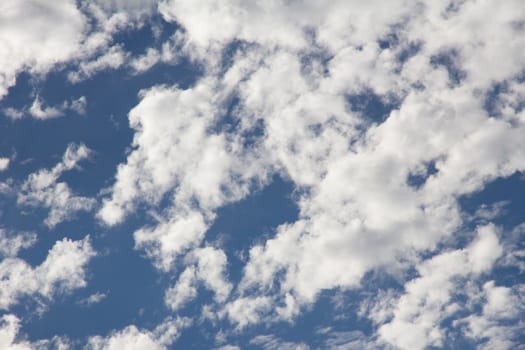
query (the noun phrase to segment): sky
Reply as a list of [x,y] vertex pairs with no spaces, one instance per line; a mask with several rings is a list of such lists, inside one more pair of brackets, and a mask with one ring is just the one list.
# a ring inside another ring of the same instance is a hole
[[319,0],[5,0],[0,2],[0,350],[161,350],[194,349],[236,350],[397,349],[525,349],[525,2],[518,0],[395,0],[389,1]]

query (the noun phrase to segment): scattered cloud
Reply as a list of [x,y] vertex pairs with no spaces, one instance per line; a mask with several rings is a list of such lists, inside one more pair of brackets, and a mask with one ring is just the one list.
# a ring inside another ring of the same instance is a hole
[[78,162],[90,156],[90,150],[84,145],[70,144],[63,155],[61,162],[51,169],[44,169],[30,175],[22,185],[17,197],[17,204],[25,206],[49,208],[49,214],[44,223],[51,228],[63,221],[71,219],[78,211],[89,211],[94,207],[96,200],[92,198],[77,196],[74,194],[66,183],[57,181],[64,172],[76,168]]
[[191,320],[187,318],[179,318],[175,319],[166,319],[152,331],[142,330],[133,325],[127,327],[119,331],[116,331],[106,337],[96,336],[89,338],[88,343],[85,348],[91,350],[116,350],[120,349],[133,350],[141,350],[145,349],[158,350],[163,350],[168,348],[179,336],[181,331],[186,328],[191,324]]
[[12,306],[20,302],[23,297],[29,296],[44,303],[58,294],[64,294],[85,286],[86,265],[95,254],[88,235],[83,240],[75,241],[65,238],[55,243],[48,253],[46,258],[40,265],[33,267],[23,260],[16,257],[6,257],[0,261],[0,309],[7,310]]
[[100,292],[95,292],[97,293],[92,294],[85,298],[80,300],[78,303],[81,305],[89,307],[89,306],[100,303],[102,301],[106,298],[108,294]]
[[[235,332],[278,321],[293,322],[301,313],[311,309],[325,290],[354,291],[369,287],[364,279],[371,271],[395,278],[401,286],[383,286],[362,302],[357,314],[371,322],[370,334],[326,328],[323,347],[334,349],[392,347],[409,350],[448,346],[461,336],[481,348],[514,348],[523,327],[523,283],[515,281],[502,282],[490,272],[498,268],[524,271],[523,224],[509,230],[493,225],[512,205],[506,201],[479,205],[474,215],[463,211],[461,198],[482,191],[489,182],[525,172],[525,55],[523,2],[511,0],[503,7],[496,1],[332,1],[326,4],[315,0],[242,2],[237,0],[83,1],[62,0],[51,3],[25,0],[0,7],[0,73],[0,99],[6,97],[21,71],[43,78],[50,71],[61,71],[74,86],[97,75],[124,69],[136,78],[159,63],[189,62],[201,72],[190,86],[149,83],[138,95],[139,101],[127,114],[134,139],[108,188],[101,190],[101,205],[96,214],[103,230],[112,229],[140,211],[149,219],[125,230],[133,234],[134,244],[171,283],[164,292],[164,303],[176,314],[207,289],[211,302],[200,310],[208,322],[224,322]],[[17,254],[35,243],[35,235],[0,229],[0,307],[7,311],[25,296],[47,299],[60,292],[85,286],[85,266],[94,253],[88,241],[58,240],[43,263],[33,268]],[[242,252],[209,246],[208,233],[222,207],[239,202],[268,185],[276,175],[287,180],[293,188],[298,217],[253,240]],[[30,174],[16,193],[18,206],[49,209],[45,224],[51,229],[81,211],[92,212],[98,200],[76,195],[60,177],[90,155],[88,147],[71,143],[57,166]],[[87,349],[167,349],[191,321],[168,318],[151,331],[132,325],[107,335],[89,337]],[[29,107],[1,109],[13,121],[28,115],[41,120],[61,117],[69,112],[86,115],[87,100],[84,96],[51,106],[36,96]],[[32,343],[18,341],[19,317],[6,313],[0,326],[0,346],[27,349]],[[311,345],[269,334],[252,337],[250,345],[275,349],[309,349]],[[117,34],[151,25],[152,37],[139,54],[125,46]],[[237,280],[229,276],[229,254],[243,255]],[[105,293],[95,293],[81,302],[87,305],[103,300]],[[0,181],[0,193],[8,192],[16,180]],[[0,157],[0,171],[8,169],[10,160]],[[363,106],[363,96],[371,96],[370,110]],[[171,33],[164,35],[160,25],[170,26]]]

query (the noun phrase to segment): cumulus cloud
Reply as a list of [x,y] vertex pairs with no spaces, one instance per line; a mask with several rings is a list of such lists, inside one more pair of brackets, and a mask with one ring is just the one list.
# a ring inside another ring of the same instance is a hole
[[0,348],[8,350],[31,350],[32,348],[30,343],[26,341],[18,341],[16,340],[20,327],[20,321],[15,315],[11,314],[5,314],[0,319]]
[[405,286],[405,293],[395,302],[391,320],[380,326],[378,332],[381,339],[401,349],[424,349],[430,346],[442,347],[445,331],[439,327],[441,321],[457,312],[460,306],[452,301],[452,295],[456,292],[458,280],[465,278],[474,277],[478,274],[490,271],[494,263],[502,254],[502,249],[493,225],[478,228],[478,238],[463,250],[444,252],[424,262],[417,267],[420,277],[410,281]]
[[24,340],[20,333],[21,321],[15,314],[5,314],[0,317],[0,347],[5,350],[46,350],[50,349],[59,350],[67,350],[71,349],[71,345],[67,339],[55,336],[51,339],[40,340],[35,342],[31,342]]
[[[218,208],[241,199],[266,184],[274,173],[290,180],[299,193],[296,203],[300,211],[298,220],[277,227],[274,237],[251,246],[241,282],[219,312],[240,327],[267,320],[292,320],[304,307],[315,302],[322,290],[359,288],[366,273],[379,269],[390,274],[413,267],[421,276],[407,284],[403,296],[390,295],[384,307],[396,305],[390,319],[379,322],[381,340],[406,348],[441,344],[443,336],[437,324],[455,308],[450,301],[454,278],[476,279],[489,270],[503,251],[493,225],[478,228],[478,239],[462,251],[454,248],[455,237],[469,219],[462,211],[458,198],[480,191],[490,181],[525,171],[525,127],[522,108],[525,43],[520,39],[524,18],[521,1],[512,1],[503,9],[494,1],[453,3],[442,1],[427,3],[404,1],[379,2],[335,1],[321,5],[317,1],[227,2],[166,0],[158,8],[164,19],[184,27],[175,37],[181,51],[203,67],[205,76],[189,88],[157,86],[141,92],[140,103],[129,112],[130,125],[134,130],[133,150],[117,170],[115,181],[97,216],[107,225],[117,225],[141,205],[158,212],[157,223],[134,232],[136,249],[143,249],[159,269],[170,272],[178,257],[201,247]],[[197,294],[198,264],[185,260],[185,269],[167,295],[166,302],[176,310]],[[362,108],[362,95],[372,96],[385,111],[380,117]],[[496,82],[510,86],[487,110],[487,99]],[[154,50],[135,63],[135,70],[145,70],[160,58]],[[500,213],[479,211],[477,216],[488,222]],[[426,287],[442,284],[447,287],[436,295]],[[415,329],[412,340],[403,335],[404,329]],[[434,254],[434,258],[421,262],[421,253]],[[436,251],[449,243],[454,247],[444,252]],[[387,314],[376,308],[378,319]],[[417,316],[424,322],[414,326]]]
[[90,150],[84,145],[70,144],[64,154],[61,162],[51,169],[44,169],[34,173],[30,174],[22,185],[17,197],[17,204],[25,206],[49,208],[49,213],[44,222],[47,226],[52,228],[61,222],[70,219],[79,211],[87,211],[91,210],[96,202],[93,198],[84,197],[75,195],[66,183],[58,181],[63,172],[71,170],[77,167],[77,163],[89,156]]
[[61,0],[50,3],[41,1],[26,0],[4,3],[0,6],[0,46],[4,48],[0,54],[0,99],[7,94],[7,89],[15,84],[17,74],[25,69],[39,74],[48,72],[56,64],[66,62],[75,56],[86,26],[85,18],[77,7],[75,1],[67,0]]
[[55,243],[48,253],[46,258],[40,265],[33,267],[19,257],[9,256],[5,257],[0,263],[0,309],[7,310],[12,306],[16,304],[24,297],[30,297],[39,302],[45,302],[53,299],[54,295],[68,293],[86,285],[85,274],[86,265],[95,254],[91,246],[89,235],[81,241],[75,241],[65,238]]
[[481,294],[483,303],[479,314],[473,314],[461,320],[456,321],[456,324],[465,325],[465,332],[467,336],[477,340],[479,349],[512,349],[519,345],[519,337],[525,326],[523,319],[525,312],[525,306],[524,299],[525,287],[522,283],[511,287],[496,286],[494,281],[488,281],[483,286],[483,290]]
[[5,229],[0,228],[0,256],[7,257],[11,257],[16,256],[21,249],[25,249],[31,247],[35,243],[37,238],[36,234],[27,232],[19,233],[11,232]]
[[141,350],[145,349],[158,350],[164,350],[174,343],[179,336],[181,331],[191,324],[191,320],[186,318],[179,318],[175,319],[166,319],[152,331],[139,329],[133,325],[127,327],[119,331],[116,331],[106,337],[98,336],[89,337],[88,343],[85,348],[89,350],[117,350],[121,349],[130,350]]
[[211,247],[205,247],[194,250],[186,256],[187,267],[180,275],[175,285],[166,291],[165,299],[166,303],[172,310],[176,310],[197,296],[198,283],[202,283],[207,289],[214,292],[214,298],[216,302],[221,303],[225,301],[229,295],[232,288],[231,283],[226,279],[227,263],[227,259],[225,254],[222,250]]
[[[156,221],[133,232],[136,250],[143,250],[159,270],[169,273],[180,271],[176,281],[165,293],[165,304],[175,312],[196,297],[201,287],[213,292],[216,316],[230,320],[239,330],[252,324],[282,320],[290,321],[315,302],[322,290],[359,288],[370,270],[399,276],[412,269],[418,275],[405,283],[402,291],[390,290],[379,293],[360,311],[373,321],[374,339],[350,332],[328,332],[327,349],[394,346],[405,350],[447,345],[447,331],[473,339],[480,348],[511,348],[517,345],[523,314],[523,285],[500,285],[486,276],[495,264],[523,268],[522,226],[505,238],[490,222],[504,213],[505,203],[479,207],[472,216],[464,213],[458,198],[481,191],[488,182],[525,171],[525,87],[522,74],[525,70],[524,13],[521,0],[510,0],[503,7],[498,1],[330,1],[197,1],[193,0],[131,1],[21,1],[0,5],[0,69],[0,100],[22,71],[40,75],[64,64],[69,81],[75,84],[103,71],[126,68],[139,75],[160,62],[175,62],[184,55],[203,70],[203,77],[190,87],[154,86],[139,93],[140,102],[128,113],[134,136],[131,150],[119,168],[96,216],[108,226],[120,224],[133,212],[145,208]],[[267,184],[274,174],[289,180],[297,191],[298,220],[277,226],[273,236],[250,246],[238,286],[228,280],[228,251],[206,246],[206,234],[221,206],[241,200]],[[26,296],[50,299],[57,293],[85,285],[84,267],[93,253],[88,241],[59,240],[41,265],[32,268],[16,254],[36,241],[32,233],[14,234],[0,228],[0,307],[8,309]],[[50,209],[45,224],[51,227],[95,206],[96,200],[76,195],[60,177],[90,155],[88,147],[70,145],[58,165],[29,175],[17,196],[18,205]],[[89,349],[166,349],[189,323],[187,319],[169,319],[152,331],[130,326],[106,336],[90,337]],[[168,40],[135,57],[113,38],[117,32],[139,28],[156,13],[181,28]],[[41,120],[60,117],[69,111],[85,114],[86,97],[50,106],[37,95],[29,107],[3,109],[5,116],[16,120],[28,114]],[[4,315],[0,327],[0,346],[24,350],[33,344],[15,341],[20,322],[14,315]],[[250,344],[266,348],[309,348],[306,344],[287,342],[272,335],[255,337]],[[480,223],[474,239],[464,248],[458,248],[458,238],[472,222]],[[366,94],[382,112],[379,116],[367,107]],[[98,301],[105,295],[96,293],[84,300],[87,305]],[[0,157],[0,171],[8,169],[9,159]],[[455,317],[450,329],[444,329],[443,321]],[[10,186],[0,182],[0,193]],[[456,301],[459,295],[469,302]]]

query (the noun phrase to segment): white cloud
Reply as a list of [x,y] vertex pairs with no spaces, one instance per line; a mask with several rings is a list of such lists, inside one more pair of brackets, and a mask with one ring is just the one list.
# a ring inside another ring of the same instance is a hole
[[240,145],[242,139],[234,138],[222,133],[212,131],[219,111],[213,102],[226,97],[227,91],[213,92],[214,81],[205,80],[193,88],[186,90],[158,87],[142,92],[142,102],[130,112],[130,126],[137,131],[133,142],[136,149],[129,155],[126,163],[119,166],[111,196],[103,201],[103,206],[98,215],[106,224],[113,225],[118,223],[141,202],[154,206],[167,195],[172,199],[172,208],[160,217],[157,227],[137,230],[134,235],[137,248],[144,249],[153,258],[160,269],[169,270],[176,256],[200,243],[208,226],[214,218],[214,209],[245,196],[254,183],[265,181],[266,172],[250,153],[244,153]]
[[[158,86],[141,93],[141,101],[129,114],[130,125],[135,131],[133,150],[119,167],[113,186],[98,215],[107,225],[118,224],[141,203],[154,210],[163,209],[156,225],[135,231],[136,248],[145,250],[159,268],[169,272],[178,256],[200,246],[218,208],[247,196],[253,189],[265,184],[270,175],[279,174],[293,183],[298,192],[299,220],[277,227],[275,236],[251,248],[241,284],[221,312],[240,327],[271,319],[293,319],[305,305],[313,303],[322,290],[336,288],[359,288],[362,278],[371,270],[382,269],[392,273],[419,265],[420,252],[435,252],[439,245],[452,242],[465,220],[457,198],[482,190],[487,182],[525,170],[524,115],[519,110],[523,84],[516,76],[525,69],[525,46],[512,24],[525,20],[520,1],[513,1],[503,10],[496,1],[458,3],[450,8],[450,1],[424,3],[405,1],[332,2],[321,5],[314,1],[277,1],[252,4],[236,0],[217,2],[169,0],[160,2],[159,11],[167,21],[176,21],[185,28],[173,39],[183,52],[204,68],[205,77],[189,88]],[[487,228],[479,230],[480,239],[466,251],[448,252],[443,257],[468,267],[471,276],[478,275],[490,267],[499,253],[496,236]],[[380,102],[393,106],[383,121],[355,108],[348,96],[375,95]],[[489,117],[484,101],[493,83],[510,81],[512,86],[497,102],[501,118]],[[189,266],[181,286],[173,300],[188,300],[194,293],[197,269]],[[434,328],[432,309],[420,331],[428,337],[413,346],[441,341],[441,333]],[[156,62],[159,53],[152,51],[136,63],[139,70]],[[233,50],[230,66],[224,68],[221,53]],[[414,186],[408,179],[419,176],[421,184]],[[388,340],[402,344],[405,340],[392,335]],[[414,285],[433,282],[422,277]],[[157,207],[165,198],[169,208]],[[238,100],[234,109],[229,105],[234,97]],[[378,319],[388,317],[376,309]],[[225,120],[233,125],[230,131],[224,125]],[[172,301],[177,308],[183,301]]]
[[47,350],[51,349],[56,350],[67,350],[71,349],[71,345],[67,339],[56,336],[48,340],[41,340],[34,342],[30,342],[22,338],[20,333],[21,321],[15,314],[5,314],[0,317],[0,348],[4,350]]
[[32,348],[31,344],[26,341],[17,341],[17,335],[19,331],[20,327],[20,321],[15,315],[11,314],[4,314],[0,319],[0,348],[7,350],[31,350]]
[[0,309],[7,310],[13,305],[17,304],[23,296],[31,297],[39,302],[53,299],[56,294],[64,294],[85,286],[86,265],[95,254],[91,246],[88,236],[82,240],[76,242],[66,238],[55,243],[48,253],[47,257],[40,265],[33,267],[20,258],[9,256],[0,261]]
[[11,257],[16,256],[21,249],[25,249],[31,247],[36,241],[36,234],[27,232],[23,233],[16,233],[10,232],[0,227],[0,256],[7,257]]
[[266,315],[270,309],[272,309],[273,301],[271,298],[264,296],[258,296],[256,297],[250,297],[238,298],[226,304],[224,308],[220,313],[220,316],[226,316],[237,325],[237,329],[241,329],[249,325],[258,323],[267,318]]
[[212,247],[197,248],[187,255],[185,259],[188,266],[180,275],[175,285],[166,291],[165,299],[166,303],[172,310],[176,310],[197,296],[198,282],[202,283],[207,289],[214,292],[214,298],[216,302],[221,303],[225,301],[229,295],[232,289],[232,285],[226,278],[227,259],[225,254],[222,250]]
[[7,95],[7,89],[15,84],[17,74],[23,70],[28,70],[34,73],[40,74],[48,72],[54,65],[66,62],[75,56],[86,28],[85,18],[77,8],[75,0],[60,0],[51,2],[35,0],[24,0],[12,2],[3,2],[0,6],[0,45],[3,49],[0,55],[0,99]]
[[80,305],[89,306],[99,303],[107,297],[107,293],[97,292],[93,294],[92,294],[87,297],[83,299],[82,299],[78,302]]
[[0,172],[7,170],[9,168],[10,160],[9,158],[0,158]]
[[86,115],[87,99],[85,96],[82,96],[77,99],[73,100],[69,103],[68,108],[73,111],[80,115]]
[[259,335],[250,340],[250,344],[259,346],[262,349],[271,350],[269,349],[278,350],[309,350],[310,348],[309,346],[303,343],[297,343],[285,341],[276,337],[272,335]]
[[48,216],[44,222],[48,227],[53,227],[63,221],[68,220],[80,211],[87,211],[91,210],[96,202],[93,198],[84,197],[75,195],[66,183],[58,181],[63,172],[74,169],[78,162],[90,156],[90,150],[84,145],[80,145],[70,144],[64,154],[61,162],[51,169],[44,169],[30,175],[22,185],[17,197],[17,203],[20,205],[36,207],[42,207],[50,209]]
[[62,117],[70,111],[72,111],[79,115],[85,115],[86,113],[87,100],[85,96],[82,96],[77,99],[73,99],[64,101],[61,104],[53,106],[47,106],[41,97],[37,95],[30,106],[19,109],[16,109],[11,107],[4,109],[5,115],[14,121],[21,119],[25,116],[29,115],[38,120],[47,120]]
[[17,109],[12,107],[8,107],[8,108],[3,109],[3,113],[9,118],[12,120],[17,120],[23,118],[24,114],[24,111],[20,110]]
[[121,46],[116,45],[110,48],[102,55],[93,60],[88,60],[80,63],[78,70],[73,71],[68,74],[68,78],[71,82],[76,83],[86,79],[102,71],[110,69],[116,69],[122,66],[127,59],[129,54],[125,52]]
[[458,311],[461,306],[453,301],[453,296],[457,291],[458,280],[475,277],[481,273],[489,272],[496,260],[502,253],[502,248],[500,244],[493,225],[478,227],[477,232],[478,236],[469,246],[462,250],[444,252],[421,263],[417,268],[420,277],[411,280],[405,286],[405,293],[401,295],[394,305],[392,319],[380,326],[378,332],[381,340],[402,349],[424,349],[430,346],[443,347],[444,331],[439,325],[442,320]]
[[525,326],[523,319],[525,312],[525,307],[524,298],[525,288],[522,284],[511,287],[496,286],[493,280],[484,284],[482,294],[485,301],[480,314],[474,314],[455,322],[460,325],[466,324],[465,334],[478,341],[478,349],[514,349],[519,343],[519,337]]
[[30,114],[34,117],[38,119],[44,120],[49,119],[60,117],[64,115],[63,107],[43,107],[42,101],[38,95],[29,109]]
[[195,267],[187,267],[180,275],[175,285],[167,290],[165,296],[165,302],[171,309],[175,311],[193,299],[197,296],[197,291],[195,271]]
[[151,350],[161,350],[168,349],[169,346],[174,343],[179,336],[181,331],[190,325],[191,321],[186,318],[178,318],[176,319],[166,319],[152,331],[138,329],[136,326],[132,325],[118,331],[112,333],[106,337],[96,336],[90,337],[86,346],[86,350],[142,350],[146,349]]

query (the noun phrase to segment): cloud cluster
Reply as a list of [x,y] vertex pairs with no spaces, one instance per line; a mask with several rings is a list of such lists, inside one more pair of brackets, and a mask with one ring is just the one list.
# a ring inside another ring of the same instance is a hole
[[[391,273],[419,264],[419,253],[433,251],[442,243],[450,242],[465,222],[457,198],[481,190],[487,182],[525,170],[524,118],[520,106],[523,83],[518,76],[525,68],[524,43],[517,39],[523,31],[522,3],[514,2],[501,9],[494,1],[422,4],[418,2],[394,1],[387,4],[337,1],[321,6],[315,1],[260,2],[253,4],[238,1],[218,2],[162,1],[158,9],[167,21],[175,21],[184,27],[177,40],[183,52],[205,66],[206,76],[189,89],[159,86],[141,93],[142,100],[130,113],[130,126],[135,129],[134,150],[118,170],[115,183],[98,216],[109,225],[120,223],[140,203],[156,208],[166,197],[172,204],[162,210],[156,227],[145,227],[135,232],[136,248],[145,249],[160,269],[169,270],[176,257],[200,245],[217,208],[242,198],[276,172],[292,181],[302,194],[297,202],[300,210],[299,221],[278,227],[274,238],[252,247],[235,297],[225,305],[222,314],[243,325],[273,318],[290,320],[300,312],[301,306],[313,303],[322,290],[334,288],[357,288],[366,272],[379,268]],[[195,296],[195,269],[189,266],[170,293],[174,307]],[[510,84],[509,92],[499,97],[493,112],[485,107],[494,83]],[[384,115],[373,116],[367,111],[364,96],[374,96],[385,109]],[[437,343],[440,335],[425,333],[423,343]],[[396,335],[384,341],[406,347]],[[475,270],[475,258],[464,263]]]
[[[371,340],[382,346],[416,349],[447,344],[447,333],[441,326],[445,319],[454,317],[453,327],[487,348],[512,348],[518,328],[506,324],[523,316],[522,286],[500,286],[484,277],[497,263],[518,265],[519,251],[490,222],[502,212],[479,207],[476,215],[485,222],[465,247],[456,238],[471,221],[458,199],[482,190],[488,182],[525,171],[525,84],[524,6],[520,0],[510,0],[503,7],[498,1],[346,1],[222,1],[168,0],[156,1],[61,1],[51,4],[28,0],[0,7],[0,46],[9,48],[0,55],[0,99],[22,69],[42,75],[60,63],[74,63],[67,77],[73,84],[105,70],[128,66],[136,75],[146,71],[158,62],[173,62],[186,55],[204,74],[192,87],[154,86],[140,92],[140,101],[128,114],[134,134],[132,149],[118,169],[97,216],[107,226],[119,225],[131,214],[145,208],[155,223],[134,230],[135,249],[144,250],[159,270],[169,273],[179,272],[177,281],[165,293],[165,303],[175,312],[197,296],[201,285],[214,292],[215,317],[227,319],[239,329],[262,322],[293,319],[316,301],[322,290],[361,288],[364,275],[374,270],[404,279],[411,268],[419,275],[404,282],[404,291],[388,291],[370,306],[374,330]],[[236,286],[226,277],[229,252],[208,246],[205,237],[220,207],[239,201],[267,184],[277,174],[294,185],[299,216],[296,221],[278,226],[270,239],[253,243],[248,252],[240,282]],[[20,205],[50,208],[46,223],[50,228],[81,210],[92,210],[95,200],[74,195],[58,178],[90,154],[86,146],[70,146],[59,165],[28,176],[17,199]],[[112,39],[115,33],[139,25],[156,14],[180,27],[172,37],[135,57]],[[90,338],[92,349],[125,348],[131,344],[160,350],[171,344],[178,331],[163,329],[143,332],[132,326],[106,337]],[[32,238],[6,245],[0,238],[9,270],[32,276],[34,269],[12,256]],[[28,111],[40,120],[58,116],[74,104],[47,108],[38,97]],[[254,339],[253,344],[264,346],[296,346],[270,337]],[[454,301],[457,286],[468,286],[465,298],[482,310]],[[352,334],[346,343],[363,345],[366,341]],[[16,283],[2,281],[15,293],[20,293]],[[35,20],[20,28],[28,13],[34,15]],[[3,295],[4,305],[14,303],[16,298]],[[8,336],[17,322],[6,320]],[[338,338],[331,345],[345,347],[344,341]],[[16,117],[19,111],[10,108],[6,113]]]
[[[502,248],[498,241],[494,226],[478,227],[478,238],[464,249],[444,252],[425,261],[417,266],[419,277],[408,282],[405,286],[405,293],[393,302],[393,309],[389,320],[379,327],[378,332],[381,339],[402,349],[424,349],[431,346],[444,347],[445,331],[439,326],[445,318],[452,316],[460,310],[462,303],[454,302],[453,295],[462,289],[458,287],[464,279],[475,280],[479,274],[489,272],[497,258],[502,255]],[[381,323],[385,321],[379,317],[375,320]],[[389,314],[383,310],[382,315]]]

